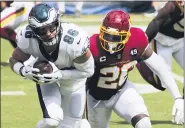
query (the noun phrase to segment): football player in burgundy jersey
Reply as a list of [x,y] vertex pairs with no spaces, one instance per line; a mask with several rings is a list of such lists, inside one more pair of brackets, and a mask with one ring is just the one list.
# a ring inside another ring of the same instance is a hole
[[108,123],[110,119],[112,110],[121,117],[124,118],[136,128],[152,128],[151,124],[148,111],[145,105],[143,98],[139,94],[134,87],[133,83],[128,80],[128,73],[133,67],[136,63],[144,61],[159,77],[169,90],[174,98],[174,105],[178,111],[179,115],[175,115],[181,117],[180,122],[184,121],[184,118],[182,117],[183,111],[183,100],[180,98],[182,97],[172,75],[167,68],[163,60],[150,48],[148,43],[148,39],[145,33],[139,28],[131,27],[130,16],[125,12],[119,10],[115,10],[108,13],[103,20],[102,25],[100,29],[100,33],[92,35],[90,39],[90,49],[93,55],[95,62],[95,72],[93,76],[87,80],[87,116],[92,128],[108,128]]

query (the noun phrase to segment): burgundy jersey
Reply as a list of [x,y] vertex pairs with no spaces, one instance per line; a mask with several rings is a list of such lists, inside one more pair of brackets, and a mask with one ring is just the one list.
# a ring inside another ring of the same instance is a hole
[[[87,88],[89,92],[95,99],[100,100],[107,100],[117,93],[122,87],[127,79],[128,72],[123,75],[121,71],[121,68],[121,67],[130,62],[136,60],[136,61],[140,61],[142,59],[142,55],[148,45],[148,40],[146,35],[141,29],[132,27],[130,31],[131,35],[123,50],[115,53],[114,54],[110,54],[110,52],[105,51],[101,46],[99,39],[99,34],[94,34],[94,35],[90,37],[90,49],[93,55],[95,62],[95,72],[93,76],[87,80]],[[120,69],[120,70],[116,70],[116,69]]]

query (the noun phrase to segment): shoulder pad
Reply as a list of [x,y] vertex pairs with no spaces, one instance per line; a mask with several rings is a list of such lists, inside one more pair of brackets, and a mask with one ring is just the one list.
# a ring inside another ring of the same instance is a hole
[[76,25],[71,23],[67,23],[69,24],[64,25],[64,36],[63,41],[68,43],[69,47],[68,47],[72,54],[73,58],[79,57],[80,56],[87,52],[87,51],[89,47],[89,38],[87,32],[86,32],[82,29]]
[[17,33],[16,39],[18,47],[22,50],[24,51],[25,48],[26,50],[29,46],[30,39],[34,38],[33,37],[33,32],[26,26],[25,26],[21,28]]

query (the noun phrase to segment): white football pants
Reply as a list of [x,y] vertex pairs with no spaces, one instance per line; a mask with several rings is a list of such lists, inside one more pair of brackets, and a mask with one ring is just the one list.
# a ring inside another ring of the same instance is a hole
[[[139,114],[145,114],[149,116],[149,115],[148,111],[146,107],[143,99],[136,90],[132,83],[131,82],[127,80],[127,81],[120,92],[119,91],[116,95],[112,96],[110,100],[104,101],[97,100],[92,97],[88,92],[87,95],[87,112],[88,120],[91,126],[91,128],[108,128],[109,122],[111,116],[112,110],[119,116],[125,119],[130,123],[131,123],[131,119],[135,116]],[[145,127],[146,125],[146,128],[150,128],[151,124],[149,119],[148,122],[142,122]]]
[[184,38],[180,39],[182,40],[178,40],[180,41],[176,43],[171,46],[166,46],[162,45],[159,41],[156,40],[156,50],[158,51],[156,51],[158,55],[160,55],[171,68],[172,64],[172,55],[176,61],[180,66],[183,70],[184,68]]
[[58,126],[58,127],[63,128],[73,128],[76,124],[78,122],[82,119],[83,111],[84,113],[85,102],[86,98],[85,85],[83,86],[79,89],[75,91],[70,91],[64,88],[57,86],[59,85],[55,83],[53,84],[45,85],[41,86],[37,86],[37,89],[40,103],[43,113],[43,120],[39,121],[37,124],[36,128],[54,128]]

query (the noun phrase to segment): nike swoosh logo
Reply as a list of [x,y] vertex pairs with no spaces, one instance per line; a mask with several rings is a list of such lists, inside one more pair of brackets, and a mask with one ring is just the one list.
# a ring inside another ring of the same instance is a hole
[[80,40],[76,43],[79,44],[81,40],[81,39],[80,37]]

